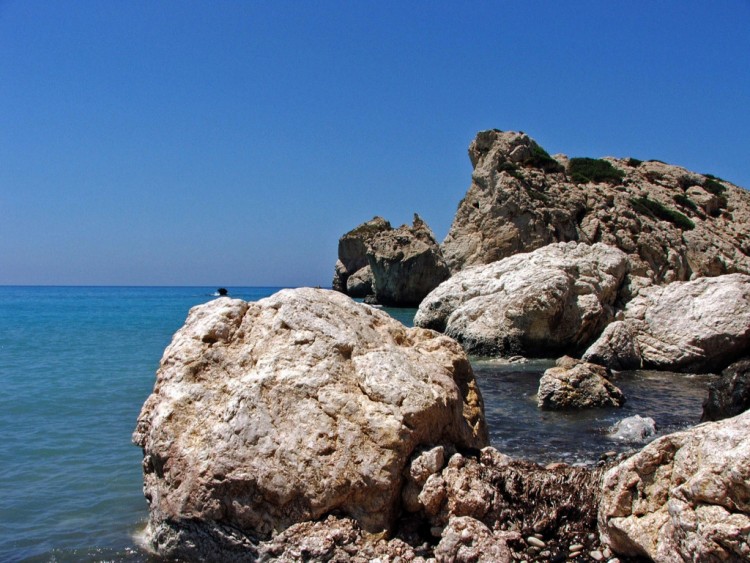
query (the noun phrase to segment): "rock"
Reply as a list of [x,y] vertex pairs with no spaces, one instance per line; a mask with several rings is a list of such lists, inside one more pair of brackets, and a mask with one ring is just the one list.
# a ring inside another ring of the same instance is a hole
[[379,233],[385,231],[392,230],[390,223],[381,217],[377,216],[370,220],[360,225],[345,234],[339,239],[338,248],[338,260],[336,264],[333,282],[333,289],[341,292],[346,293],[348,278],[362,268],[368,265],[366,254],[369,241]]
[[153,550],[165,557],[214,560],[229,552],[246,550],[258,539],[266,539],[292,525],[334,513],[354,519],[368,533],[390,530],[399,511],[404,468],[414,451],[429,444],[472,449],[487,444],[482,402],[469,362],[458,344],[429,330],[407,328],[383,312],[354,302],[340,293],[308,288],[282,291],[255,304],[223,297],[192,309],[184,326],[175,334],[162,359],[153,393],[144,404],[132,439],[143,448],[144,492],[151,508],[147,536]]
[[639,295],[626,305],[621,322],[610,325],[583,356],[583,360],[617,369],[641,368],[685,372],[708,372],[721,369],[745,353],[750,343],[750,276],[743,274],[730,274],[711,278],[700,278],[690,282],[676,282],[663,286],[654,286],[641,289]]
[[750,522],[750,411],[736,417],[717,422],[704,423],[689,430],[668,435],[656,440],[606,473],[602,483],[602,497],[599,510],[599,527],[603,543],[609,544],[614,552],[622,556],[645,557],[662,562],[707,561],[747,561],[750,557],[747,538]]
[[347,278],[345,293],[351,297],[358,297],[363,298],[374,293],[373,286],[373,276],[371,268],[369,266],[365,266],[354,273]]
[[443,251],[447,264],[453,273],[475,265],[488,264],[520,252],[528,252],[555,242],[578,241],[591,244],[599,242],[614,246],[626,253],[631,264],[631,275],[646,277],[657,283],[686,280],[699,276],[714,276],[735,272],[750,273],[750,194],[729,182],[655,161],[640,162],[629,159],[606,158],[592,163],[609,171],[605,174],[580,172],[581,159],[569,159],[563,155],[550,156],[525,133],[492,130],[479,132],[469,148],[469,155],[474,168],[470,187],[459,206],[449,232],[443,243]]
[[428,293],[449,277],[450,273],[442,255],[440,248],[431,231],[416,213],[412,227],[404,225],[397,229],[382,231],[370,240],[367,252],[367,260],[373,275],[373,288],[378,301],[385,305],[407,307],[417,306]]
[[621,420],[614,425],[610,431],[610,438],[624,442],[633,443],[642,442],[648,438],[656,434],[656,424],[653,418],[649,417],[642,417],[638,414]]
[[596,516],[600,491],[601,470],[567,466],[562,464],[550,470],[532,463],[508,458],[493,448],[487,447],[482,450],[478,458],[454,454],[442,472],[429,476],[419,496],[424,516],[432,527],[442,529],[449,525],[452,518],[466,516],[482,522],[492,530],[535,532],[546,538],[555,537],[560,541],[569,541],[579,535],[596,529]]
[[415,325],[442,331],[458,340],[469,353],[481,355],[519,355],[541,357],[583,349],[612,319],[618,291],[627,271],[627,258],[621,250],[601,244],[590,245],[573,243],[552,244],[529,253],[519,254],[494,263],[464,270],[440,285],[423,300],[415,318]]
[[724,370],[719,380],[710,384],[708,396],[703,405],[703,413],[701,421],[714,421],[738,415],[750,408],[750,359],[745,359],[734,363]]
[[606,368],[594,364],[578,361],[567,357],[557,361],[557,366],[546,370],[541,378],[537,395],[539,408],[551,410],[560,410],[610,406],[619,407],[625,403],[625,396],[620,390],[608,380],[611,375]]
[[497,534],[492,532],[485,524],[473,518],[464,516],[452,518],[442,533],[441,539],[435,550],[435,558],[440,563],[509,563],[513,561],[511,552],[502,533]]

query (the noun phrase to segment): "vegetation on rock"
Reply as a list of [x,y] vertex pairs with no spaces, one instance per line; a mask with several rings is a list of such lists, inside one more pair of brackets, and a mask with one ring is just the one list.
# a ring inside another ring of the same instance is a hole
[[532,141],[531,149],[532,155],[524,161],[525,165],[531,166],[542,169],[546,172],[559,172],[563,171],[563,166],[549,155],[546,150]]
[[691,230],[695,228],[695,223],[682,213],[670,208],[655,200],[650,199],[646,196],[642,196],[637,198],[631,198],[630,202],[634,209],[644,215],[652,216],[658,219],[670,222],[682,230]]
[[602,183],[619,184],[625,176],[624,172],[616,168],[606,160],[580,157],[576,158],[571,158],[568,167],[568,173],[572,181],[577,184],[592,182],[593,183]]

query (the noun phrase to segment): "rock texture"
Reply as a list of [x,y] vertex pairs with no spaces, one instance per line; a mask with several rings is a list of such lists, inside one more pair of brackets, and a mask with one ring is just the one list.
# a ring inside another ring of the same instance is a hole
[[370,301],[393,306],[408,307],[417,306],[425,296],[450,275],[439,245],[430,229],[416,213],[412,226],[404,225],[394,230],[386,220],[377,217],[359,226],[342,237],[339,242],[339,255],[334,274],[333,288],[354,297],[364,297],[371,296]]
[[421,218],[415,214],[412,227],[404,226],[394,230],[383,231],[371,239],[367,253],[367,260],[373,275],[373,289],[378,302],[385,305],[414,307],[418,305],[427,294],[449,277],[450,273],[434,235]]
[[627,258],[621,250],[601,244],[589,245],[572,242],[552,244],[529,253],[518,254],[491,264],[468,269],[456,274],[433,291],[423,301],[415,318],[415,325],[442,331],[456,339],[471,353],[485,355],[504,355],[547,356],[582,349],[593,340],[613,317],[616,298],[628,268]]
[[574,240],[589,243],[602,242],[619,248],[629,255],[633,275],[647,277],[658,283],[737,272],[750,272],[750,194],[729,182],[656,161],[641,162],[633,159],[603,158],[616,172],[603,176],[575,166],[581,161],[560,155],[552,158],[530,137],[522,133],[489,130],[478,133],[468,150],[474,170],[471,185],[460,204],[452,226],[443,244],[443,253],[453,273],[473,265],[487,264],[520,252],[527,252],[551,243]]
[[706,423],[690,430],[669,435],[654,441],[640,452],[610,470],[604,478],[598,519],[603,541],[608,542],[616,553],[631,556],[643,556],[665,563],[691,561],[709,562],[750,560],[748,540],[750,523],[750,412],[720,422]]
[[750,408],[750,359],[744,359],[733,364],[723,371],[720,379],[709,386],[709,393],[703,407],[702,421],[714,421],[738,415]]
[[482,401],[468,360],[457,343],[430,330],[408,329],[385,314],[330,290],[285,290],[254,304],[224,297],[193,309],[163,355],[154,391],[143,406],[133,438],[143,449],[144,491],[150,506],[148,538],[157,554],[191,560],[224,560],[251,552],[253,543],[300,522],[319,519],[334,513],[352,518],[368,533],[389,530],[399,512],[404,469],[413,451],[426,444],[475,449],[488,443]]
[[360,225],[345,234],[339,239],[338,248],[338,256],[332,285],[334,290],[347,293],[347,279],[368,264],[366,255],[369,241],[381,232],[392,230],[390,223],[381,217],[377,216],[370,220]]
[[556,366],[546,370],[541,378],[537,395],[538,408],[550,410],[562,410],[612,406],[619,407],[625,403],[625,397],[621,390],[609,381],[611,374],[606,368],[593,364],[584,362],[568,357],[563,357],[556,362]]
[[742,274],[729,274],[712,278],[702,278],[689,282],[676,282],[663,286],[654,286],[642,289],[637,297],[628,303],[620,320],[609,325],[600,337],[583,355],[584,360],[617,369],[656,369],[689,372],[708,372],[721,369],[746,352],[750,343],[750,276]]

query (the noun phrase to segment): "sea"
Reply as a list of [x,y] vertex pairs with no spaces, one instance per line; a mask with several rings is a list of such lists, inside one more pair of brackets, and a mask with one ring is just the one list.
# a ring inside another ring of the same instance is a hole
[[[147,505],[142,493],[141,450],[131,443],[131,434],[141,407],[153,388],[158,361],[175,331],[182,325],[190,308],[216,298],[216,287],[60,287],[0,286],[0,539],[0,562],[150,562],[139,541],[147,520]],[[549,359],[512,363],[484,358],[471,358],[483,395],[492,444],[504,453],[542,463],[558,461],[582,465],[594,465],[605,452],[620,452],[643,446],[613,439],[610,428],[619,420],[637,414],[655,419],[659,436],[698,423],[710,376],[691,376],[653,372],[627,372],[618,375],[615,382],[629,398],[624,407],[567,413],[540,411],[534,401],[540,375],[554,363]],[[230,296],[254,302],[275,293],[280,287],[229,287]],[[385,309],[394,317],[411,327],[416,309]]]

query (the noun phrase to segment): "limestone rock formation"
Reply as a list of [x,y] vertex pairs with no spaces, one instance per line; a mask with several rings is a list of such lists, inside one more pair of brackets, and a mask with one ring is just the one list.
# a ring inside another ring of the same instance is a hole
[[627,271],[628,264],[626,255],[618,249],[601,244],[589,245],[572,242],[547,245],[530,253],[517,254],[494,263],[461,271],[442,284],[424,299],[415,318],[415,325],[442,331],[456,339],[471,353],[485,355],[504,355],[547,356],[558,353],[571,353],[588,345],[613,317],[616,298]]
[[598,519],[602,540],[610,544],[616,553],[628,556],[645,556],[655,561],[670,563],[750,560],[750,546],[747,541],[750,523],[750,411],[736,417],[717,422],[706,423],[689,430],[662,437],[607,472],[604,478]]
[[620,320],[608,326],[600,337],[584,354],[583,360],[617,369],[656,369],[687,372],[708,372],[721,369],[746,352],[750,343],[750,276],[743,274],[729,274],[711,278],[702,278],[689,282],[676,282],[663,286],[654,286],[641,289],[637,297],[628,303]]
[[373,286],[374,281],[372,271],[369,265],[361,268],[347,278],[346,285],[346,289],[345,293],[351,297],[366,297],[374,293]]
[[397,229],[382,231],[370,240],[367,252],[367,259],[373,275],[373,286],[375,295],[379,303],[386,305],[401,306],[417,306],[428,293],[449,277],[450,273],[444,260],[439,246],[428,226],[415,214],[412,227],[405,225]]
[[430,229],[416,213],[412,226],[403,225],[394,230],[386,220],[377,217],[359,226],[343,236],[339,242],[339,255],[334,274],[333,288],[354,297],[372,296],[370,301],[393,306],[410,307],[418,305],[425,296],[450,275],[439,245]]
[[745,359],[734,363],[723,371],[720,379],[709,386],[708,396],[703,405],[702,421],[714,421],[735,416],[750,409],[750,359]]
[[466,448],[483,447],[487,442],[482,400],[467,359],[457,342],[424,329],[408,329],[385,313],[357,303],[337,292],[311,289],[285,290],[254,304],[224,297],[192,309],[184,326],[176,334],[163,355],[154,390],[144,405],[132,439],[143,448],[144,492],[151,508],[147,535],[153,549],[160,554],[190,560],[218,560],[252,552],[254,543],[299,522],[320,519],[331,513],[352,518],[367,532],[388,531],[399,511],[404,469],[413,452],[424,445]]
[[347,293],[347,279],[368,264],[366,255],[369,241],[380,232],[392,230],[390,223],[381,217],[377,216],[370,220],[360,225],[345,234],[339,239],[338,248],[338,256],[332,285],[334,290]]
[[443,253],[452,273],[474,265],[491,263],[520,252],[528,252],[551,243],[574,240],[591,244],[599,242],[618,247],[628,254],[633,275],[646,277],[658,283],[738,272],[750,273],[750,193],[726,181],[655,161],[640,162],[634,159],[569,159],[562,155],[551,157],[530,137],[521,132],[481,131],[470,145],[469,154],[474,169],[471,185],[460,204],[451,228],[443,244]]
[[606,368],[593,364],[580,361],[566,356],[558,360],[555,367],[547,369],[541,378],[537,395],[539,408],[550,410],[561,410],[611,406],[618,407],[622,406],[626,400],[622,391],[609,381],[611,374]]

